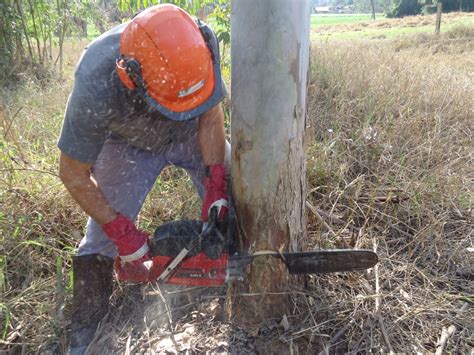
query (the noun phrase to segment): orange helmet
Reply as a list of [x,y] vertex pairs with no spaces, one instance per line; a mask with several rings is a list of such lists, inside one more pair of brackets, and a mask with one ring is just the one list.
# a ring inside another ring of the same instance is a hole
[[125,27],[120,39],[120,57],[115,64],[119,78],[128,89],[138,91],[147,103],[172,120],[183,121],[199,116],[222,100],[223,94],[220,69],[218,44],[215,35],[209,27],[198,20],[197,24],[183,9],[173,5],[168,4],[154,6],[140,13]]

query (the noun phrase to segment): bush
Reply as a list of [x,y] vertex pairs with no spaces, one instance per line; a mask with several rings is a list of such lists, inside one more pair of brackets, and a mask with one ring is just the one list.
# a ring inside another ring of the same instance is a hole
[[462,11],[474,11],[474,0],[441,0],[443,1],[438,1],[443,3],[443,12]]
[[397,4],[394,7],[392,11],[388,12],[386,16],[389,18],[394,18],[394,17],[398,18],[406,16],[415,15],[419,14],[421,9],[421,5],[418,2],[418,0],[399,0]]
[[435,14],[437,11],[437,6],[435,5],[425,5],[422,9],[422,14],[425,15]]

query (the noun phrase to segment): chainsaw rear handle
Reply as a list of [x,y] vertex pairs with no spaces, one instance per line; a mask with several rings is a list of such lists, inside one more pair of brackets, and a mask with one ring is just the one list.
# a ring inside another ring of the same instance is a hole
[[203,223],[203,229],[201,233],[201,237],[207,236],[211,234],[217,227],[218,219],[218,209],[215,205],[214,207],[212,207],[209,214],[208,221]]

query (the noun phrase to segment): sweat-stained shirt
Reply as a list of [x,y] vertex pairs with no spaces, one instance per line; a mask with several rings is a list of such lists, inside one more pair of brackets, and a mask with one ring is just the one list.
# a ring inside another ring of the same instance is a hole
[[[84,51],[76,67],[74,87],[68,100],[63,124],[58,144],[59,149],[68,156],[85,163],[95,163],[106,139],[111,136],[118,137],[133,146],[145,150],[158,153],[163,153],[173,145],[183,143],[197,133],[198,118],[180,122],[170,120],[146,104],[140,97],[138,93],[127,89],[120,80],[116,72],[116,60],[120,55],[119,37],[127,25],[126,23],[113,28],[105,33],[91,43]],[[223,85],[222,82],[215,85]]]

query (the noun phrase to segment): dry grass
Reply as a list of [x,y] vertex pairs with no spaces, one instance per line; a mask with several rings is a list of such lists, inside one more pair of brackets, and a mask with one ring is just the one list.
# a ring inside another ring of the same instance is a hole
[[65,329],[67,323],[64,313],[64,304],[69,298],[71,287],[70,261],[73,250],[80,237],[84,221],[84,215],[72,201],[64,190],[57,175],[57,153],[56,142],[62,119],[64,106],[72,86],[72,70],[85,43],[70,42],[67,49],[66,68],[67,76],[63,79],[36,80],[35,75],[49,70],[36,70],[32,73],[19,74],[19,82],[12,83],[10,87],[0,89],[0,291],[0,349],[26,352],[55,350],[64,348],[66,342]]
[[[314,219],[309,223],[312,233],[311,244],[324,246],[345,243],[377,250],[381,259],[379,266],[365,275],[312,277],[316,300],[313,309],[315,319],[326,319],[326,323],[320,326],[311,319],[307,320],[328,344],[323,335],[332,335],[349,324],[332,350],[358,352],[434,352],[443,329],[452,325],[457,328],[444,349],[449,352],[468,353],[472,350],[472,275],[472,237],[473,225],[472,207],[473,169],[474,79],[472,67],[474,33],[472,29],[460,28],[439,38],[424,35],[390,42],[384,41],[357,43],[313,44],[314,76],[310,94],[310,113],[316,138],[309,151],[308,175],[310,187],[308,199],[325,214],[328,222],[339,238],[334,238]],[[347,224],[331,223],[331,216]]]
[[[245,353],[275,349],[279,352],[317,353],[328,346],[330,352],[435,352],[444,327],[456,327],[444,346],[446,352],[469,353],[472,349],[473,290],[472,283],[472,216],[474,92],[473,29],[461,27],[439,37],[424,35],[388,41],[313,43],[313,73],[309,96],[309,115],[312,127],[308,134],[308,201],[317,208],[332,232],[325,227],[309,212],[307,248],[349,245],[376,249],[382,259],[379,266],[370,272],[307,278],[307,288],[293,291],[294,315],[288,316],[288,323],[273,319],[259,334],[250,336],[222,319],[223,295],[200,293],[179,303],[172,316],[172,332],[167,324],[168,314],[156,290],[149,286],[144,289],[117,286],[113,299],[113,308],[96,348],[98,352],[142,353],[224,351]],[[63,109],[71,84],[72,68],[82,45],[77,44],[69,50],[67,78],[43,84],[26,80],[17,91],[2,91],[0,193],[0,349],[29,352],[62,352],[67,344],[67,318],[71,284],[70,258],[81,235],[85,217],[65,192],[56,176],[57,152],[55,146]],[[146,204],[140,224],[150,230],[161,222],[177,218],[197,216],[199,205],[188,178],[180,172],[170,169],[165,171]]]

